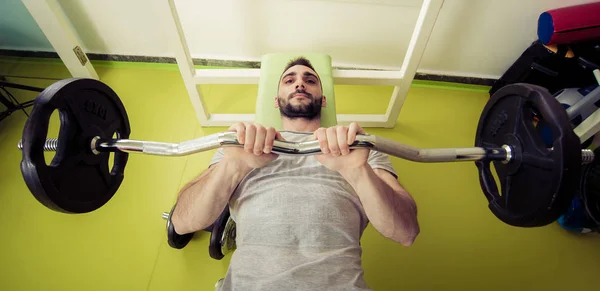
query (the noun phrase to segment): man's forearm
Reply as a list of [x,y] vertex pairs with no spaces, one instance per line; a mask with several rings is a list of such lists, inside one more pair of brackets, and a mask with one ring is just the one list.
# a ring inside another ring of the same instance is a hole
[[394,189],[383,181],[368,164],[360,168],[340,171],[340,173],[352,186],[358,195],[369,219],[372,225],[382,234],[388,238],[407,246],[412,244],[412,243],[419,232],[419,228],[416,216],[416,204],[410,195],[403,189]]
[[189,183],[180,191],[176,206],[173,213],[172,222],[176,232],[179,234],[183,234],[201,230],[212,224],[221,213],[227,204],[232,193],[240,182],[251,170],[250,168],[234,161],[232,161],[225,159],[206,170],[203,174]]

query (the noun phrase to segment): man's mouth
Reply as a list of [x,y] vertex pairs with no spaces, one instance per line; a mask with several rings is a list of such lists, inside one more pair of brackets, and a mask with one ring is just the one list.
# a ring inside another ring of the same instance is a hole
[[293,97],[296,98],[307,98],[309,97],[305,94],[301,93],[296,93],[298,94],[294,94]]

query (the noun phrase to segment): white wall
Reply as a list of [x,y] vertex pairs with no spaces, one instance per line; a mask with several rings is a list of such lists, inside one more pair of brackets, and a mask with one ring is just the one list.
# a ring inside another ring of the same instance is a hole
[[418,71],[454,75],[479,76],[488,76],[496,78],[503,74],[508,68],[532,42],[537,39],[537,21],[540,14],[550,9],[588,3],[598,1],[586,0],[446,0],[435,26]]
[[[400,67],[422,0],[176,0],[192,56],[198,58],[247,60],[258,60],[263,53],[285,51],[319,51],[331,54],[336,66],[396,69]],[[442,9],[419,68],[420,72],[453,75],[498,78],[530,43],[536,39],[537,18],[544,10],[595,1],[587,0],[446,0]],[[77,30],[87,52],[97,53],[157,56],[174,56],[167,43],[162,23],[169,13],[160,9],[159,0],[95,0],[59,0],[65,12]],[[3,40],[0,48],[15,48],[10,34]],[[24,45],[20,42],[17,49],[34,50],[36,45]]]

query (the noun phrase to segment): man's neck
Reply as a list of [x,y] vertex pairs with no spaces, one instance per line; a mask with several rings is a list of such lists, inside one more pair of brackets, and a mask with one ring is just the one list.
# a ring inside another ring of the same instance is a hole
[[320,118],[316,118],[312,120],[308,120],[303,118],[297,118],[291,119],[282,116],[282,123],[284,130],[296,131],[301,132],[313,132],[317,130],[320,126]]

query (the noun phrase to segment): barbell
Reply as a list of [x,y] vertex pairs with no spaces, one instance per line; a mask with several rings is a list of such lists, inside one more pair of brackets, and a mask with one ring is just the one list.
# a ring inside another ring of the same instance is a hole
[[[515,84],[506,86],[494,94],[483,109],[477,128],[474,147],[458,148],[420,149],[375,135],[358,135],[349,149],[366,148],[416,162],[442,162],[475,161],[482,190],[494,215],[507,224],[522,227],[544,226],[554,221],[567,209],[573,197],[580,176],[581,164],[594,161],[593,151],[582,150],[564,109],[556,99],[544,88],[528,84]],[[236,138],[236,132],[222,132],[179,143],[169,143],[129,139],[130,125],[124,106],[115,92],[107,85],[97,80],[72,78],[59,81],[46,88],[35,100],[33,109],[25,125],[22,138],[18,145],[22,150],[21,170],[27,186],[36,199],[50,209],[68,213],[84,213],[98,209],[111,199],[121,184],[129,152],[166,156],[182,156],[228,146],[243,146]],[[283,155],[301,156],[321,153],[318,141],[293,142],[275,140],[272,152]],[[46,140],[50,116],[54,110],[58,110],[61,123],[58,138]],[[552,147],[548,148],[536,130],[536,122],[542,120],[552,133]],[[47,166],[43,154],[44,150],[57,151],[51,163]],[[109,170],[108,161],[110,152],[114,153],[114,166]],[[490,165],[494,165],[500,185],[496,184]]]

